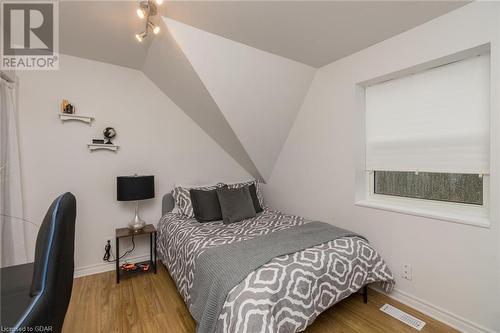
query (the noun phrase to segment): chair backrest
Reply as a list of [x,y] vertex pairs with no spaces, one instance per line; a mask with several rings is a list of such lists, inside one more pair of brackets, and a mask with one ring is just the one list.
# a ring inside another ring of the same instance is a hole
[[68,192],[55,199],[48,211],[39,230],[36,242],[33,277],[30,291],[31,301],[26,311],[16,325],[20,330],[24,327],[45,326],[50,328],[52,332],[60,332],[69,303],[73,284],[74,266],[74,241],[75,235],[76,201],[74,195]]

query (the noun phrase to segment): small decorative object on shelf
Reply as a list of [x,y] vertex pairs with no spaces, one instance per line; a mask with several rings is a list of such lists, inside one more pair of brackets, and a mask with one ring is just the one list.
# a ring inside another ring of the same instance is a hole
[[104,136],[107,140],[105,143],[106,144],[112,145],[111,139],[113,139],[116,135],[116,130],[112,127],[106,127],[103,132]]
[[92,144],[88,144],[88,147],[90,151],[98,150],[103,149],[113,151],[117,152],[116,151],[118,150],[119,146],[113,144],[111,140],[112,139],[116,136],[116,130],[112,127],[106,127],[103,132],[103,134],[105,138],[105,140],[98,139],[94,139],[92,140]]
[[72,120],[81,121],[90,124],[94,119],[93,117],[87,116],[76,115],[75,112],[76,112],[76,108],[73,104],[68,102],[68,100],[64,99],[63,99],[61,103],[61,112],[59,113],[59,117],[63,122],[65,121]]
[[63,98],[61,105],[61,113],[68,114],[74,114],[76,110],[74,104],[68,102],[68,100],[64,99]]
[[116,152],[119,148],[119,146],[112,144],[98,143],[100,144],[94,143],[87,145],[90,151],[99,150],[108,150]]
[[90,124],[94,119],[93,117],[87,116],[76,115],[72,114],[60,113],[59,116],[62,122],[70,120],[81,121]]

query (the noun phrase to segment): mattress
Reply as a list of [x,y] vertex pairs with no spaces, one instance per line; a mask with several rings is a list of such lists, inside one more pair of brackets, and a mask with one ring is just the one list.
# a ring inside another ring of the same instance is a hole
[[[379,283],[384,290],[391,291],[395,281],[385,262],[366,240],[359,237],[343,237],[304,250],[275,258],[251,273],[228,293],[217,323],[216,332],[301,332],[315,320],[318,315],[336,303],[354,293],[367,284]],[[267,209],[255,217],[225,226],[221,221],[202,223],[178,213],[168,213],[162,217],[158,225],[158,255],[175,282],[178,290],[189,308],[191,302],[190,293],[193,286],[196,258],[207,249],[243,241],[250,241],[256,237],[312,222],[299,216],[287,214],[279,211]]]

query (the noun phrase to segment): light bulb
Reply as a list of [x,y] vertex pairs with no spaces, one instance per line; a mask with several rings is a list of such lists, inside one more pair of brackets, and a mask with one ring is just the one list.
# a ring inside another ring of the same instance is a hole
[[157,25],[156,25],[150,21],[148,21],[148,27],[152,30],[154,34],[158,34],[160,31],[160,27]]
[[137,12],[137,16],[141,19],[144,19],[145,15],[144,10],[140,8],[138,8],[136,14]]
[[144,41],[143,40],[147,35],[147,31],[144,31],[139,34],[136,34],[135,36],[138,41],[140,42]]
[[157,5],[161,5],[163,2],[163,0],[156,0]]

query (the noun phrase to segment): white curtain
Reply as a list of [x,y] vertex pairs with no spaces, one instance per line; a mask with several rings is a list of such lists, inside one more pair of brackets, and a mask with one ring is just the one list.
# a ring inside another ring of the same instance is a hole
[[367,170],[445,172],[489,174],[490,161],[490,56],[485,54],[372,86],[366,89],[366,166]]
[[27,259],[25,236],[25,223],[23,217],[23,210],[21,180],[19,152],[17,129],[17,117],[15,84],[0,79],[0,180],[0,193],[1,243],[0,249],[1,253],[1,267],[25,263]]

